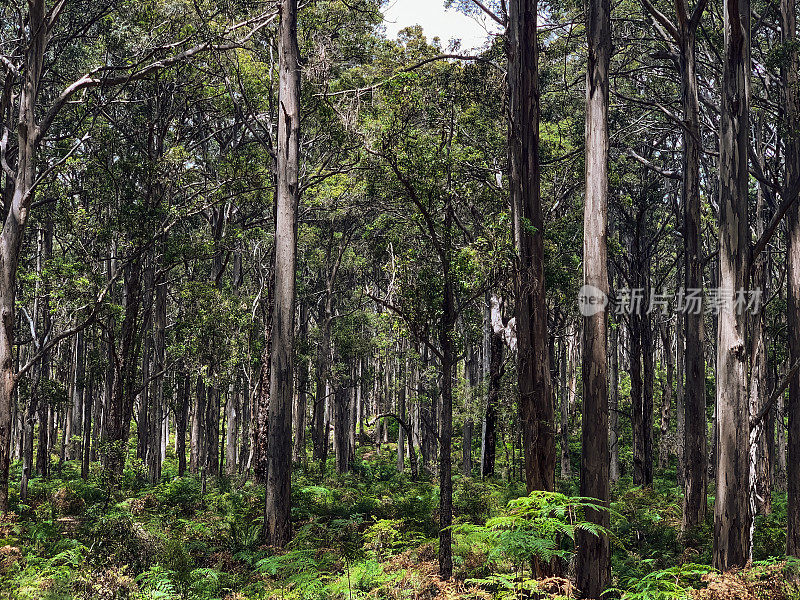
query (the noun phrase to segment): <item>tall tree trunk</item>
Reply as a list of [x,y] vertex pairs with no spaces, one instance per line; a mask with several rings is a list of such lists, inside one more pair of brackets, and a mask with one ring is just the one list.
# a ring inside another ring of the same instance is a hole
[[29,0],[27,33],[30,37],[25,58],[24,81],[20,91],[17,131],[18,153],[11,200],[0,235],[0,512],[8,513],[8,485],[11,447],[12,409],[17,378],[14,362],[14,342],[16,283],[17,271],[25,228],[31,203],[34,195],[33,186],[35,178],[39,130],[36,115],[36,104],[44,56],[48,43],[52,25],[46,24],[47,12],[44,0]]
[[487,403],[484,424],[484,449],[482,465],[482,477],[488,477],[494,476],[497,439],[497,419],[499,406],[501,383],[504,372],[504,344],[502,331],[492,328],[489,345],[489,369]]
[[[796,6],[794,0],[782,0],[781,7],[783,40],[789,53],[787,65],[783,67],[786,162],[786,169],[783,195],[785,201],[795,200],[788,212],[787,276],[788,288],[787,310],[789,337],[789,364],[790,368],[800,360],[800,205],[798,198],[800,179],[800,95],[798,91],[798,71],[800,67],[796,38]],[[786,409],[788,416],[788,438],[787,445],[788,459],[784,458],[788,496],[786,555],[800,557],[800,370],[791,378]],[[778,431],[783,429],[783,412],[779,406]],[[779,434],[779,457],[782,453],[781,435]]]
[[206,426],[205,421],[207,413],[206,402],[206,393],[207,389],[202,374],[197,377],[194,407],[192,417],[192,428],[190,438],[190,472],[194,474],[198,474],[205,463],[206,431]]
[[75,346],[74,365],[73,392],[73,412],[71,416],[72,425],[71,427],[72,435],[81,440],[77,445],[71,445],[68,457],[72,459],[80,458],[83,454],[82,450],[83,442],[83,420],[85,396],[85,335],[82,329],[76,335]]
[[[464,363],[465,399],[465,416],[462,428],[462,452],[461,471],[464,476],[469,477],[472,473],[472,444],[474,423],[472,416],[474,410],[473,405],[473,398],[474,390],[477,384],[477,372],[478,356],[474,348],[470,347],[467,353]],[[403,404],[406,399],[403,397]]]
[[134,387],[136,371],[136,336],[141,298],[141,259],[134,259],[124,267],[123,302],[124,315],[120,335],[120,339],[115,366],[112,391],[105,430],[106,442],[103,463],[112,478],[112,482],[116,485],[122,473],[125,462],[130,424],[135,400]]
[[[744,566],[750,556],[749,545],[750,512],[748,499],[749,461],[748,451],[749,435],[747,351],[745,345],[746,313],[735,308],[732,297],[720,309],[718,317],[717,346],[717,451],[713,562],[714,567],[721,570]],[[750,242],[748,214],[748,157],[750,50],[750,0],[724,0],[724,33],[725,47],[723,67],[720,152],[719,247],[719,289],[729,294],[746,289]]]
[[161,452],[165,378],[163,372],[165,368],[166,338],[167,285],[166,281],[161,281],[156,285],[153,322],[154,336],[153,343],[154,349],[153,366],[154,378],[152,384],[151,402],[152,406],[151,418],[153,423],[148,446],[148,470],[151,484],[156,485],[161,480]]
[[543,224],[540,194],[539,128],[539,108],[537,0],[510,0],[509,5],[508,48],[508,79],[510,106],[509,146],[510,150],[512,211],[514,223],[514,237],[517,250],[516,280],[516,326],[518,346],[518,367],[519,409],[525,459],[525,477],[528,490],[554,490],[556,457],[553,408],[548,353],[547,310],[545,300]]
[[[309,364],[307,353],[308,349],[308,310],[305,303],[301,303],[299,310],[299,327],[298,362],[296,404],[293,410],[293,420],[294,440],[292,454],[293,463],[306,463],[305,448],[305,441],[306,413]],[[360,399],[357,394],[356,402]],[[359,381],[356,386],[361,386]]]
[[225,409],[226,413],[225,454],[225,471],[226,475],[233,476],[237,471],[237,440],[238,436],[241,400],[241,375],[237,373],[231,386]]
[[[406,379],[408,371],[407,361],[402,370],[398,369],[399,374],[398,405],[397,410],[400,418],[405,424],[407,417],[406,394],[407,383]],[[396,465],[398,472],[403,473],[405,465],[405,457],[406,449],[405,442],[406,434],[404,426],[398,426],[398,433],[397,454]]]
[[610,359],[609,363],[610,373],[609,408],[609,438],[610,458],[609,477],[611,483],[616,483],[620,477],[619,442],[619,353],[618,345],[619,325],[610,327],[609,335],[610,339]]
[[297,217],[299,197],[300,71],[297,35],[297,0],[280,0],[279,49],[279,113],[278,122],[275,257],[275,297],[273,317],[274,336],[270,357],[271,366],[269,383],[270,399],[269,417],[268,472],[265,499],[265,526],[267,543],[282,548],[291,538],[290,506],[291,439],[293,386],[295,281]]
[[186,452],[185,448],[187,424],[189,411],[191,385],[191,381],[189,375],[183,372],[183,368],[179,369],[178,400],[176,411],[176,452],[178,460],[178,475],[182,477],[185,473],[186,467]]
[[[685,342],[684,364],[685,376],[683,411],[679,418],[683,423],[683,437],[681,441],[684,456],[678,467],[683,469],[684,495],[682,528],[685,532],[704,523],[707,508],[708,461],[703,313],[701,305],[698,310],[682,313]],[[700,115],[695,50],[695,34],[704,2],[699,2],[688,24],[680,29],[680,62],[682,107],[685,125],[683,131],[683,178],[682,187],[684,258],[684,290],[702,290],[702,273],[701,205],[700,194]],[[686,14],[686,0],[676,5]]]
[[[587,15],[588,64],[587,69],[585,192],[583,261],[584,265],[584,285],[593,287],[583,290],[594,296],[603,295],[597,301],[606,301],[608,292],[607,250],[608,192],[608,157],[609,143],[608,124],[609,68],[612,41],[610,0],[590,0]],[[582,372],[583,390],[581,475],[580,496],[596,498],[602,505],[609,502],[608,385],[607,378],[607,311],[604,304],[596,304],[584,319]],[[576,584],[583,598],[600,598],[610,582],[610,550],[608,537],[581,531],[577,538]],[[610,521],[608,512],[587,511],[586,519],[608,528]]]
[[92,371],[88,379],[88,385],[85,386],[85,394],[83,408],[82,442],[81,465],[81,476],[84,480],[88,479],[90,467],[91,451],[92,420],[95,385],[96,379]]
[[336,440],[335,447],[336,467],[338,473],[346,473],[350,471],[349,424],[349,402],[350,396],[349,389],[340,383],[336,383],[334,390],[334,436]]
[[677,459],[676,476],[676,482],[679,488],[685,490],[684,474],[685,418],[685,358],[684,315],[678,314],[676,318],[676,330],[675,334],[676,342],[676,406],[675,410],[676,418],[676,427],[675,450]]
[[660,469],[665,469],[668,465],[672,447],[670,432],[670,427],[672,407],[672,396],[674,380],[674,369],[675,355],[673,351],[671,332],[667,321],[660,321],[659,327],[664,353],[664,360],[666,364],[666,379],[663,385],[660,420],[659,458],[658,463]]
[[455,363],[453,335],[456,315],[455,299],[452,281],[450,231],[453,220],[453,212],[452,199],[448,199],[445,227],[446,245],[442,256],[444,285],[443,293],[442,322],[440,328],[439,343],[441,350],[441,396],[442,400],[440,422],[439,469],[440,481],[439,528],[439,547],[438,558],[440,579],[449,580],[452,575],[453,566],[452,555],[452,464],[451,455],[453,386]]

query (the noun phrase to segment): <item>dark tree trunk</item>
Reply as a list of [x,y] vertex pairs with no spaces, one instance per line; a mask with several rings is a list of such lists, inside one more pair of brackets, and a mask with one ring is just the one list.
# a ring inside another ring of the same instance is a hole
[[619,440],[619,350],[618,346],[619,324],[610,328],[609,336],[610,340],[610,356],[609,365],[610,373],[609,408],[609,436],[610,458],[609,476],[611,483],[616,483],[620,477]]
[[501,381],[504,373],[504,362],[503,358],[504,344],[502,332],[492,330],[490,338],[489,357],[489,374],[487,403],[484,424],[484,449],[482,465],[482,477],[488,477],[494,476],[497,439],[497,432],[496,434]]
[[152,384],[151,401],[152,409],[151,414],[152,424],[147,454],[149,475],[151,484],[156,485],[161,480],[161,454],[164,394],[164,376],[166,348],[165,330],[166,332],[167,286],[166,281],[160,281],[156,287],[153,323],[154,333],[153,346],[154,344],[153,374],[154,378]]
[[[717,396],[716,494],[714,512],[713,566],[721,571],[744,566],[750,556],[749,535],[751,520],[748,497],[749,467],[749,421],[747,387],[746,313],[736,310],[733,302],[725,302],[720,310],[717,321]],[[723,8],[725,48],[723,66],[719,175],[720,187],[719,210],[719,288],[731,294],[748,287],[747,274],[749,262],[750,234],[748,215],[748,163],[750,48],[750,0],[725,0]]]
[[[797,199],[799,191],[800,171],[800,95],[797,88],[800,65],[796,43],[796,6],[794,0],[782,0],[781,5],[783,42],[787,44],[789,54],[788,63],[783,69],[784,106],[786,139],[786,170],[783,194],[785,202],[795,199],[788,213],[787,275],[788,287],[787,311],[789,335],[789,368],[800,361],[800,206]],[[786,555],[800,557],[800,370],[791,378],[786,409],[788,416],[788,428],[787,457],[783,461],[785,467],[788,497]],[[779,410],[778,431],[782,431],[783,411]],[[781,435],[779,434],[779,457],[782,451]]]
[[[449,580],[452,575],[453,566],[452,555],[452,464],[451,457],[453,385],[455,362],[453,343],[453,337],[455,321],[455,299],[451,280],[453,276],[450,266],[450,246],[449,241],[442,256],[444,281],[443,298],[443,310],[439,341],[441,352],[441,371],[442,375],[441,390],[442,403],[440,424],[439,467],[440,483],[439,528],[439,576],[444,580]],[[449,229],[452,225],[452,204],[448,202],[445,230],[449,239]]]
[[189,411],[191,384],[190,376],[181,370],[178,375],[179,379],[178,390],[178,401],[176,409],[176,452],[178,460],[178,473],[180,477],[184,476],[186,469],[186,451],[185,447],[187,424]]
[[659,465],[659,469],[665,469],[668,465],[672,447],[669,433],[672,409],[672,395],[674,379],[674,357],[671,333],[667,322],[662,321],[659,325],[660,334],[664,351],[664,357],[666,365],[666,379],[663,385],[662,398],[660,414]]
[[299,311],[299,334],[298,363],[296,403],[293,412],[293,419],[294,441],[292,453],[292,462],[305,464],[306,460],[305,448],[306,438],[306,418],[307,390],[309,381],[308,342],[308,310],[306,304],[301,304]]
[[346,473],[350,471],[349,426],[349,404],[350,394],[348,388],[343,385],[336,384],[334,394],[334,435],[336,439],[335,448],[336,464],[337,472],[342,473]]
[[202,375],[198,375],[197,379],[194,405],[192,416],[190,439],[190,456],[189,469],[192,474],[198,474],[201,468],[204,464],[205,450],[205,433],[206,429],[205,425],[206,407],[206,388]]
[[547,313],[545,300],[543,226],[540,192],[539,137],[539,106],[537,0],[511,0],[509,4],[508,49],[508,79],[511,119],[509,134],[512,209],[514,220],[514,237],[518,255],[516,290],[516,326],[518,345],[518,374],[520,423],[522,428],[527,490],[554,490],[556,460],[553,406],[548,355]]

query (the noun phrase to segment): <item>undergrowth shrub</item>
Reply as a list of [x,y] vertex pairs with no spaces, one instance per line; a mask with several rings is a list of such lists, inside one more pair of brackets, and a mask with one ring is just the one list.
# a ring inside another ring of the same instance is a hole
[[[619,594],[623,600],[684,600],[689,598],[689,592],[699,586],[701,582],[701,578],[713,570],[709,566],[689,563],[662,569],[654,569],[642,576],[627,579],[624,588],[613,588],[609,591],[614,594]],[[645,566],[654,567],[655,560],[645,561]]]

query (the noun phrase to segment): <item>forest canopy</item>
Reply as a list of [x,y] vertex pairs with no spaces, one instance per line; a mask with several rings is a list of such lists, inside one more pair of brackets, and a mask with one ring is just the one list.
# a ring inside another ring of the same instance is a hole
[[387,37],[382,0],[0,0],[0,598],[124,599],[582,598],[587,599],[798,598],[800,575],[800,55],[795,0],[586,0],[456,0],[446,8],[492,23],[479,48],[430,36],[418,24]]

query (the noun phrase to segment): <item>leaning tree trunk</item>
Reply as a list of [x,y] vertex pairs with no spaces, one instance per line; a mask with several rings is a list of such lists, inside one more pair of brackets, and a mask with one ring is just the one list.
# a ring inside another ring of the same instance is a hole
[[275,257],[275,271],[272,350],[269,357],[271,366],[269,384],[270,393],[267,479],[265,499],[265,523],[266,543],[282,548],[291,538],[290,508],[291,504],[290,481],[292,439],[291,424],[293,392],[294,326],[297,211],[300,193],[299,180],[300,88],[299,51],[297,37],[297,0],[280,0],[279,51],[279,113],[278,122]]
[[0,511],[8,513],[8,485],[11,447],[12,413],[17,376],[14,366],[14,340],[16,283],[17,270],[26,223],[33,196],[39,131],[36,116],[36,103],[44,56],[50,36],[50,27],[46,25],[47,12],[44,0],[28,0],[28,40],[23,83],[20,92],[17,128],[17,161],[10,204],[0,235]]
[[[608,293],[607,250],[608,190],[608,156],[609,145],[608,124],[609,68],[611,52],[611,0],[590,0],[587,13],[588,62],[587,69],[585,192],[583,260],[584,264],[584,286],[592,286],[583,290],[604,301]],[[604,304],[595,304],[584,318],[582,375],[583,383],[582,442],[580,496],[596,498],[603,505],[609,502],[608,396],[606,347],[607,337],[607,311]],[[583,598],[600,598],[610,583],[610,550],[608,537],[581,531],[577,538],[576,584]],[[597,525],[609,527],[610,515],[604,511],[587,511],[586,518]]]
[[[732,296],[722,303],[718,318],[717,343],[717,447],[713,566],[721,570],[744,566],[750,556],[749,547],[750,512],[748,499],[749,463],[749,421],[747,387],[746,312],[736,309]],[[750,0],[725,0],[724,7],[725,50],[723,64],[722,99],[720,145],[719,254],[719,287],[726,295],[746,289],[750,242],[748,215],[748,162],[750,39]]]

